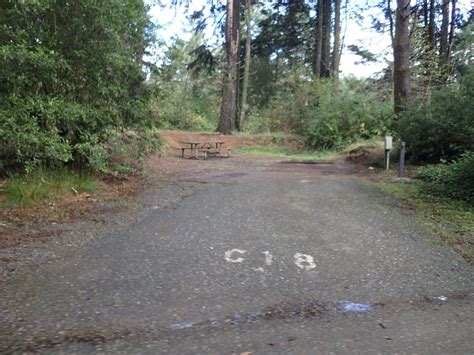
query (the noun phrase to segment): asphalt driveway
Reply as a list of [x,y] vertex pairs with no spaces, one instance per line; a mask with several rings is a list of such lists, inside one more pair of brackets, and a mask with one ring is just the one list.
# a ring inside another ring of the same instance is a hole
[[[234,158],[222,162],[187,162],[206,167],[179,180],[162,182],[161,188],[151,187],[141,195],[144,203],[108,220],[102,226],[88,226],[87,233],[77,228],[58,243],[68,243],[88,233],[94,237],[80,248],[58,247],[53,258],[1,285],[0,349],[6,352],[41,351],[48,353],[166,353],[177,354],[360,353],[472,353],[474,346],[472,335],[474,295],[472,267],[445,245],[431,242],[438,238],[413,219],[403,215],[373,183],[358,177],[344,164],[323,165],[283,164],[273,160],[261,161],[249,158]],[[182,190],[181,197],[172,203],[161,206],[166,183]],[[133,220],[122,223],[128,214],[137,214]]]

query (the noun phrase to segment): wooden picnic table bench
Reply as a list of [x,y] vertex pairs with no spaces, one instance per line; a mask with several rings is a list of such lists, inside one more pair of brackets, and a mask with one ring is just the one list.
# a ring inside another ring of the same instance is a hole
[[[230,157],[231,152],[231,148],[222,148],[226,141],[220,141],[210,140],[208,141],[181,141],[180,143],[186,146],[179,148],[181,149],[182,157],[185,158],[185,151],[188,150],[191,152],[189,158],[199,159],[198,158],[199,155],[198,152],[202,154],[205,160],[209,156],[217,156],[226,158]],[[222,150],[227,150],[227,155],[222,155]]]

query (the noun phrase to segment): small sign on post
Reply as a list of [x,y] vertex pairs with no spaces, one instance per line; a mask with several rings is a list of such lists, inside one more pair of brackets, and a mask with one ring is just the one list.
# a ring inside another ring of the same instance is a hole
[[384,140],[385,158],[385,170],[389,171],[390,156],[390,152],[392,148],[393,141],[392,136],[385,136]]

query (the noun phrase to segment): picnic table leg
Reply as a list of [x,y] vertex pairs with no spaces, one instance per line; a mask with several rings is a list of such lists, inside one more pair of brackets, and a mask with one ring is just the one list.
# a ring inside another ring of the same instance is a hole
[[195,159],[198,159],[198,152],[197,145],[195,145],[194,150]]
[[182,158],[184,158],[184,154],[185,148],[181,148],[182,152]]

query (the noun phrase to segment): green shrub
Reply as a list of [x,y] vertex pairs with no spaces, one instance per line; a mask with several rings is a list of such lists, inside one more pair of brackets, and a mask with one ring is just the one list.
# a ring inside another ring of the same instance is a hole
[[460,80],[460,85],[456,84],[436,90],[428,101],[417,105],[413,105],[414,109],[408,112],[398,125],[398,130],[403,140],[407,142],[407,154],[412,161],[419,162],[438,163],[441,159],[450,160],[460,156],[465,151],[474,151],[474,67],[471,66],[471,70]]
[[162,91],[158,97],[152,100],[150,107],[153,120],[156,126],[162,129],[175,129],[197,131],[213,131],[216,129],[220,110],[220,98],[212,96],[208,97],[195,96],[188,93],[184,93],[178,88],[174,88]]
[[360,139],[365,139],[386,133],[393,117],[391,106],[389,102],[380,100],[377,96],[365,82],[354,78],[347,78],[338,83],[330,82],[325,82],[321,87],[312,108],[305,119],[302,134],[306,136],[308,146],[315,148],[322,148],[326,149],[339,148]]
[[257,109],[250,108],[247,114],[246,119],[244,123],[243,131],[251,134],[270,133],[270,119],[268,115],[263,115],[261,111]]
[[446,197],[474,202],[474,152],[466,152],[458,159],[450,163],[444,162],[434,165],[424,167],[420,169],[417,176],[424,181],[423,188],[425,192],[437,196]]
[[141,56],[150,39],[150,23],[143,1],[110,0],[105,2],[92,2],[88,0],[78,0],[73,3],[44,0],[40,1],[4,1],[0,11],[2,18],[0,40],[0,174],[10,171],[22,171],[31,172],[40,166],[47,167],[56,167],[72,162],[79,166],[87,165],[101,171],[105,170],[107,156],[104,145],[113,130],[146,125],[149,116],[147,110],[150,91],[144,84],[145,76],[142,70]]
[[328,149],[339,148],[356,140],[369,138],[375,135],[381,135],[389,130],[393,116],[390,102],[381,100],[367,82],[353,78],[345,78],[339,82],[316,80],[318,81],[303,81],[299,79],[292,78],[271,98],[267,106],[263,110],[252,109],[245,126],[245,130],[255,133],[280,131],[296,133],[306,138],[306,145],[311,148],[322,149]]
[[141,169],[144,158],[148,156],[159,149],[161,142],[160,136],[158,132],[154,130],[143,130],[139,132],[133,131],[127,131],[123,133],[115,133],[113,137],[107,142],[106,151],[109,158],[109,163],[108,168],[118,172],[135,172]]
[[307,137],[306,141],[308,146],[315,148],[329,149],[336,148],[340,148],[342,144],[347,137],[343,137],[339,130],[339,126],[337,121],[332,119],[326,119],[317,117],[317,118],[308,121],[306,125],[306,133],[305,131]]

